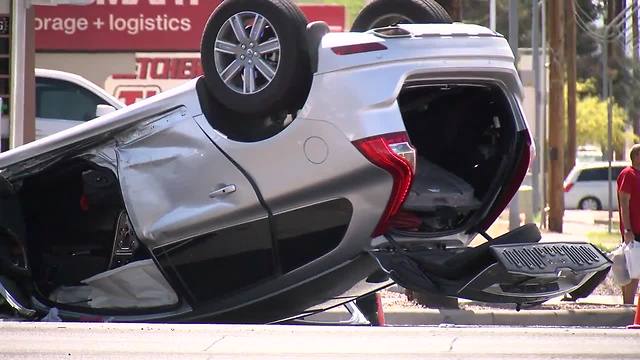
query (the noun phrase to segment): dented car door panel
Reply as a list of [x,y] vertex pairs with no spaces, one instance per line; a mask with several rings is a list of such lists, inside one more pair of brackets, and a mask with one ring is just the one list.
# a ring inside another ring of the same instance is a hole
[[[118,170],[123,197],[138,237],[151,249],[210,233],[216,230],[239,225],[268,218],[267,213],[260,203],[253,186],[237,167],[211,143],[192,118],[182,109],[178,109],[152,121],[147,122],[117,137]],[[232,185],[235,191],[211,197],[212,192]]]

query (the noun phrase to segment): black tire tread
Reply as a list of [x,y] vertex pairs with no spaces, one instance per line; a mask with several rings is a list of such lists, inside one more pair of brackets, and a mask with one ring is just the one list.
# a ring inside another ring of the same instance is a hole
[[588,196],[581,199],[578,204],[578,208],[582,210],[584,210],[583,203],[586,199],[587,200],[591,199],[596,201],[597,206],[597,210],[602,210],[603,208],[602,202],[597,198],[593,196]]
[[[253,9],[256,5],[257,0],[225,0],[211,15],[206,25],[201,44],[201,51],[205,73],[205,82],[211,94],[223,105],[234,111],[261,116],[276,112],[286,111],[290,108],[298,106],[301,90],[311,85],[305,83],[311,81],[311,76],[305,77],[305,72],[309,72],[308,58],[304,33],[306,26],[306,18],[300,9],[290,0],[263,0],[263,4],[268,2],[272,6],[276,7],[284,17],[293,21],[286,28],[287,37],[292,44],[290,53],[296,60],[290,64],[295,66],[295,70],[287,76],[280,88],[287,88],[279,91],[281,95],[272,97],[273,104],[261,106],[261,102],[254,101],[253,106],[234,104],[229,103],[228,98],[224,93],[217,93],[216,87],[220,86],[215,69],[211,54],[212,50],[208,48],[214,43],[217,30],[211,29],[215,22],[221,21],[216,16],[221,12],[230,12],[227,8],[240,9]],[[207,73],[212,74],[213,80],[207,79]],[[247,94],[247,103],[252,102]],[[282,40],[284,35],[279,34]]]
[[[428,23],[452,23],[452,19],[446,10],[434,0],[374,0],[361,11],[354,21],[351,31],[357,31],[355,32],[370,30],[370,25],[373,21],[372,17],[376,18],[384,14],[392,11],[399,12],[410,18],[416,13],[409,14],[419,8],[423,16],[429,17]],[[403,14],[403,10],[407,12]]]

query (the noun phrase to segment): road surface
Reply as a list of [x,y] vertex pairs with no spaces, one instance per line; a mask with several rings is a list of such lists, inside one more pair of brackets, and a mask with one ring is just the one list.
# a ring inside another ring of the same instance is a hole
[[255,326],[193,325],[150,325],[47,323],[0,323],[0,359],[17,359],[215,359],[428,359],[601,359],[640,359],[640,330],[612,329],[514,328],[407,327],[372,328],[368,327]]

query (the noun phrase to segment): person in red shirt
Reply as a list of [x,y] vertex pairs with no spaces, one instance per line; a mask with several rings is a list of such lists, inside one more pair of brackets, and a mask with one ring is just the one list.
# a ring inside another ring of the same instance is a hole
[[[617,179],[619,211],[620,217],[620,229],[622,236],[622,240],[626,243],[633,241],[640,241],[640,144],[636,144],[631,149],[630,153],[631,165],[622,170]],[[633,279],[631,283],[622,287],[623,297],[624,304],[634,304],[638,283],[638,279]]]

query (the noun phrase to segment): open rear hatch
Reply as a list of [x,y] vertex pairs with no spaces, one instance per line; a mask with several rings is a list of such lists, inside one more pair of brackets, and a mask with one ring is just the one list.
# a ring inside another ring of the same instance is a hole
[[[534,224],[528,225],[492,240],[485,232],[515,195],[525,176],[531,156],[530,139],[516,99],[497,83],[468,81],[455,83],[408,82],[401,91],[398,102],[411,144],[416,150],[410,159],[415,165],[413,181],[401,209],[391,217],[384,235],[387,241],[379,242],[372,253],[395,282],[409,289],[488,302],[526,304],[540,303],[558,295],[570,293],[575,297],[590,293],[602,280],[610,268],[610,261],[594,246],[584,243],[569,243],[539,244],[540,232]],[[489,241],[477,247],[466,247],[479,232]]]

